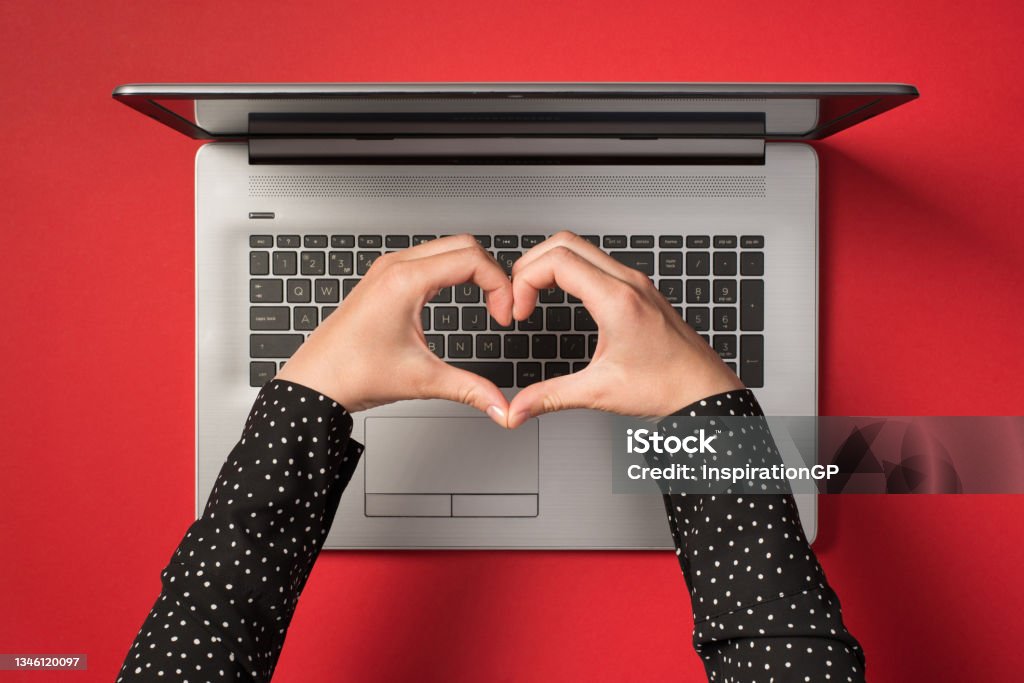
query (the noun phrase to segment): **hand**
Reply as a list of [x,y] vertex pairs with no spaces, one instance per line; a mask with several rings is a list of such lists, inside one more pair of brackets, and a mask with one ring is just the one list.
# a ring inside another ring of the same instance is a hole
[[480,376],[446,364],[427,348],[420,317],[423,306],[441,288],[472,281],[483,289],[490,314],[503,325],[511,324],[512,288],[509,279],[494,259],[469,234],[434,240],[412,248],[379,257],[342,305],[317,328],[276,376],[280,379],[302,384],[336,400],[351,412],[406,399],[440,398],[464,403],[481,410],[505,428],[508,404],[503,394],[494,384]]
[[682,319],[645,275],[621,264],[601,250],[573,233],[561,232],[531,249],[512,267],[513,317],[522,321],[534,310],[539,290],[555,285],[581,299],[601,330],[591,363],[582,371],[529,386],[518,393],[511,402],[507,427],[514,428],[538,414],[574,408],[589,408],[633,416],[662,417],[707,396],[744,387],[735,374],[729,370],[714,351]]

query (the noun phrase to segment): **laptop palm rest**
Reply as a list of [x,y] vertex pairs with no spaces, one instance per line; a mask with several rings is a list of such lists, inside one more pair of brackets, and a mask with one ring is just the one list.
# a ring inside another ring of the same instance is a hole
[[539,441],[538,420],[532,420],[513,431],[502,429],[487,418],[403,417],[370,417],[365,420],[365,514],[369,517],[534,517],[538,515],[539,473],[538,457]]

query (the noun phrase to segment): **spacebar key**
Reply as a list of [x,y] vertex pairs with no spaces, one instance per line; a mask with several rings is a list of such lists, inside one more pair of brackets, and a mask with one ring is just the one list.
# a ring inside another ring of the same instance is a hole
[[514,367],[512,362],[449,362],[451,366],[477,374],[489,380],[499,387],[506,388],[514,387]]
[[250,358],[290,358],[304,341],[304,336],[300,334],[250,334]]

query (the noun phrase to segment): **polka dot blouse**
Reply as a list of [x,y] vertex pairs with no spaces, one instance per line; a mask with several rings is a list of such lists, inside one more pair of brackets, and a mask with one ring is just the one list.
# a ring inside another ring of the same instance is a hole
[[[297,601],[328,532],[341,496],[362,454],[362,446],[349,438],[353,420],[342,406],[306,387],[275,379],[261,389],[239,440],[222,467],[200,519],[190,527],[162,574],[162,590],[128,652],[117,681],[268,681],[272,677]],[[843,626],[838,603],[804,537],[792,496],[692,496],[665,494],[669,524],[693,606],[695,622],[694,643],[711,681],[863,681],[863,658],[859,646]],[[681,410],[679,414],[761,414],[753,395],[745,391],[715,396]]]

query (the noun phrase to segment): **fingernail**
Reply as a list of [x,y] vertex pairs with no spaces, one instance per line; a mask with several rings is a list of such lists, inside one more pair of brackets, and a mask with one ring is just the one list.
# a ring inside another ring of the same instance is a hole
[[487,408],[486,412],[490,418],[503,427],[508,427],[506,412],[496,405],[492,405]]
[[511,415],[508,421],[508,429],[514,429],[527,421],[530,417],[528,413],[522,412],[516,412]]

